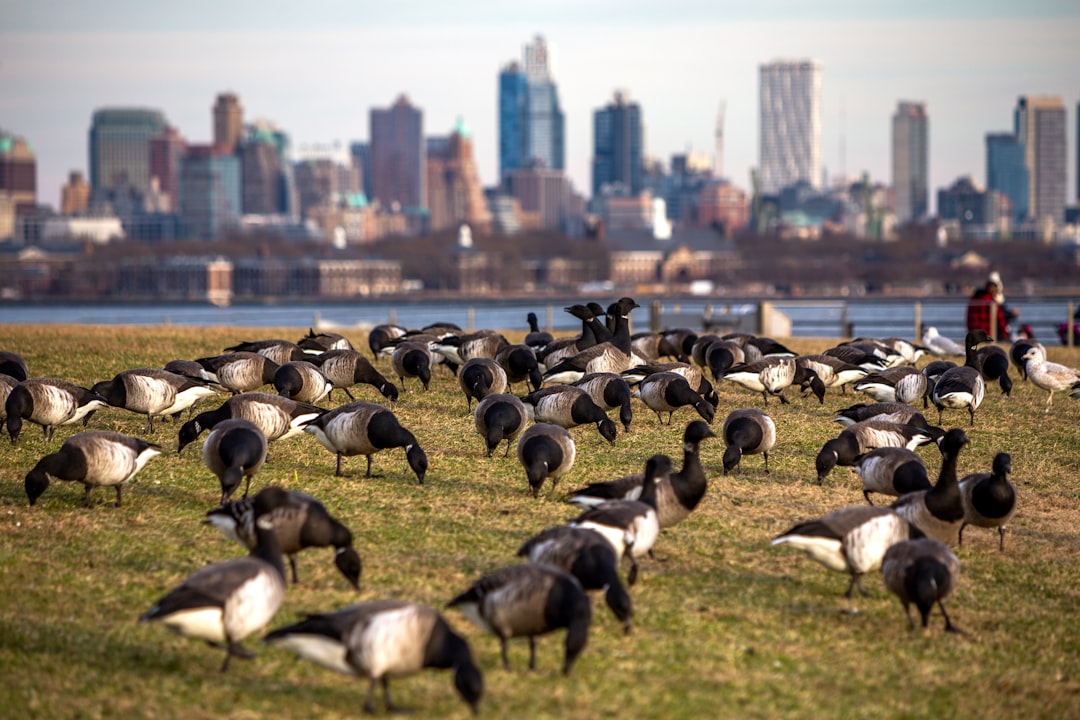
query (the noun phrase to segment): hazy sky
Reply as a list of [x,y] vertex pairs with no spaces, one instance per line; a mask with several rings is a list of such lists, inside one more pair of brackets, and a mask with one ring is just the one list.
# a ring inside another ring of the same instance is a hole
[[1080,4],[1074,0],[981,1],[780,0],[752,3],[723,0],[549,0],[527,4],[499,0],[313,1],[187,0],[180,4],[122,0],[0,0],[0,128],[29,139],[37,154],[39,201],[56,205],[68,170],[88,171],[87,138],[93,110],[111,105],[159,108],[190,142],[208,142],[212,134],[211,108],[218,92],[237,92],[247,120],[268,119],[290,133],[294,148],[369,139],[369,108],[389,106],[402,92],[423,110],[425,135],[447,135],[460,115],[472,130],[482,183],[493,185],[497,175],[497,73],[538,33],[553,49],[555,77],[566,118],[568,172],[580,193],[589,193],[592,113],[621,89],[642,106],[647,154],[668,161],[672,153],[689,150],[713,153],[716,117],[721,101],[726,103],[724,173],[744,188],[758,157],[758,66],[778,58],[816,58],[823,63],[824,162],[830,177],[868,172],[875,181],[891,182],[890,125],[898,100],[925,101],[929,113],[931,195],[965,173],[985,182],[985,133],[1012,130],[1012,112],[1019,95],[1060,95],[1068,112],[1069,202],[1075,198],[1077,104],[1080,100]]

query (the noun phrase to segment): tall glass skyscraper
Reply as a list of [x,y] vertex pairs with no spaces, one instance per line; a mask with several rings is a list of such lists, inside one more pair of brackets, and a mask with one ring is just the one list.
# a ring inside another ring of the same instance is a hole
[[151,157],[151,141],[165,130],[167,123],[162,113],[157,110],[137,108],[105,108],[94,112],[89,133],[89,155],[90,183],[93,191],[104,191],[125,182],[140,192],[145,193],[150,189]]
[[536,36],[533,42],[525,46],[523,66],[511,62],[499,75],[499,138],[501,179],[514,170],[537,165],[556,170],[565,170],[565,119],[559,102],[557,85],[554,80],[549,48],[542,36]]
[[1026,163],[1029,173],[1029,202],[1030,216],[1038,222],[1049,217],[1056,223],[1062,223],[1066,201],[1066,115],[1064,105],[1059,97],[1043,96],[1021,96],[1018,101],[1014,116],[1016,136],[1024,146]]
[[772,194],[799,181],[805,181],[815,188],[822,186],[822,65],[817,60],[779,60],[760,66],[759,98],[760,106],[759,161],[762,192]]
[[396,202],[405,208],[414,209],[426,207],[426,147],[423,134],[423,115],[421,110],[413,106],[405,96],[400,96],[391,108],[385,109],[371,109],[370,117],[371,188],[368,192],[369,200],[378,200],[384,205],[388,206]]
[[1016,136],[1010,133],[992,133],[986,135],[986,155],[987,161],[986,184],[989,189],[1000,192],[1008,198],[1012,206],[1011,218],[1015,222],[1023,221],[1029,214],[1029,174],[1026,163],[1024,146],[1019,141]]
[[924,103],[901,101],[892,119],[892,179],[895,196],[895,209],[898,221],[903,222],[920,219],[928,213],[928,119]]
[[622,92],[616,92],[613,101],[605,107],[595,111],[593,124],[594,138],[592,171],[592,196],[602,196],[605,186],[617,194],[635,196],[642,192],[644,173],[644,155],[641,108],[638,104],[630,101]]

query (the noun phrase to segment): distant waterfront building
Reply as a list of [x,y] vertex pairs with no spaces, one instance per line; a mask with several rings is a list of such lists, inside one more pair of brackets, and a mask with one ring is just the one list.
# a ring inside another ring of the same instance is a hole
[[938,190],[937,206],[940,219],[957,224],[963,237],[982,239],[992,239],[1000,236],[1009,225],[1009,201],[1001,192],[981,188],[969,177],[960,177],[951,187]]
[[462,119],[458,119],[452,134],[437,145],[439,149],[433,151],[432,142],[428,142],[427,161],[427,182],[430,214],[429,229],[434,231],[456,227],[465,222],[474,230],[489,231],[492,221],[475,161],[471,132]]
[[389,109],[373,108],[370,112],[371,174],[371,187],[367,197],[388,206],[397,203],[404,208],[417,209],[427,208],[426,175],[426,148],[423,132],[423,115],[421,110],[410,103],[407,97],[401,95]]
[[928,213],[928,119],[925,103],[900,101],[892,120],[892,182],[895,195],[895,210],[898,221],[905,222],[921,219]]
[[293,164],[293,171],[300,216],[307,219],[314,209],[323,209],[336,206],[348,195],[353,194],[354,174],[352,166],[343,164],[332,157],[312,157]]
[[216,240],[223,230],[236,225],[242,213],[241,180],[241,168],[240,159],[215,146],[205,145],[191,145],[181,163],[178,209],[185,237],[201,240]]
[[84,177],[80,171],[70,171],[68,182],[61,188],[61,199],[60,212],[64,215],[73,215],[85,213],[88,207],[90,194],[90,188]]
[[785,187],[804,180],[817,190],[822,187],[822,64],[815,60],[779,60],[759,66],[760,129],[759,134],[759,161],[761,192],[772,195]]
[[500,182],[512,171],[526,167],[542,166],[554,170],[565,171],[565,118],[559,101],[557,84],[554,79],[553,66],[550,49],[542,36],[537,35],[524,49],[524,65],[513,61],[501,71],[499,77],[499,160]]
[[230,92],[219,94],[213,107],[213,144],[229,153],[235,152],[243,138],[243,109],[236,94]]
[[644,164],[644,146],[641,107],[635,102],[631,102],[624,92],[617,91],[612,102],[605,107],[594,111],[593,123],[592,196],[597,198],[607,194],[636,196],[643,190]]
[[242,188],[243,210],[244,214],[277,215],[287,216],[294,212],[292,197],[294,189],[291,163],[289,159],[289,140],[287,134],[264,120],[245,127],[244,139],[237,148],[242,167]]
[[[14,214],[32,213],[37,205],[36,192],[36,156],[28,142],[24,139],[0,130],[0,195],[6,196]],[[5,236],[0,232],[0,237]]]
[[530,229],[568,232],[568,222],[571,211],[571,201],[572,191],[570,181],[563,172],[538,166],[515,170],[506,177],[507,189],[511,197],[515,199],[522,216],[522,224]]
[[159,190],[166,199],[170,210],[174,211],[177,206],[177,196],[181,161],[186,152],[187,144],[185,140],[176,128],[169,126],[150,141],[150,173],[152,179],[156,178]]
[[528,141],[528,79],[518,62],[512,62],[499,73],[498,119],[499,125],[499,178],[502,183],[511,172],[526,166]]
[[164,116],[159,110],[136,108],[104,108],[94,112],[89,133],[89,168],[92,193],[97,194],[126,184],[141,194],[151,189],[151,172],[150,151],[151,141],[162,133],[167,126]]
[[732,231],[746,227],[749,221],[749,203],[745,191],[729,183],[721,181],[706,184],[699,192],[696,204],[697,227],[714,227],[722,231],[725,236],[730,235]]
[[1001,193],[1009,199],[1011,207],[1011,218],[1014,223],[1023,221],[1027,218],[1029,210],[1030,188],[1029,173],[1026,162],[1024,145],[1011,133],[991,133],[986,135],[987,187]]
[[1020,96],[1014,115],[1016,136],[1025,147],[1025,160],[1029,173],[1029,211],[1031,218],[1038,222],[1050,217],[1054,223],[1062,223],[1066,201],[1066,117],[1064,105],[1059,97],[1043,96]]

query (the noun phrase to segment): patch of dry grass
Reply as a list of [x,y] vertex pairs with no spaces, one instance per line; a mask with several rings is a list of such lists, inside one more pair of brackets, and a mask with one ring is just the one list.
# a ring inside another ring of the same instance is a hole
[[[708,496],[687,522],[664,533],[634,589],[635,631],[626,637],[601,601],[597,604],[589,644],[568,679],[559,674],[563,634],[540,639],[537,672],[527,672],[525,642],[511,645],[512,672],[501,670],[497,643],[450,610],[448,620],[469,638],[488,685],[480,710],[485,717],[590,718],[626,715],[643,718],[698,717],[1074,717],[1080,698],[1080,541],[1077,536],[1080,459],[1080,402],[1058,396],[1051,414],[1043,414],[1045,393],[1018,381],[1010,399],[989,391],[960,462],[960,472],[988,471],[994,452],[1010,451],[1022,503],[1002,555],[994,532],[971,527],[965,534],[961,580],[947,606],[966,637],[945,635],[936,616],[931,631],[909,632],[900,605],[874,576],[866,579],[871,598],[842,599],[846,580],[793,552],[769,546],[769,539],[795,522],[864,500],[848,469],[836,468],[821,487],[815,483],[814,456],[840,426],[830,422],[834,411],[862,398],[829,393],[822,407],[808,398],[768,406],[780,434],[766,477],[759,457],[744,457],[741,475],[721,477],[722,443],[709,440],[702,453],[712,481]],[[346,717],[358,715],[366,685],[248,640],[260,656],[219,677],[220,652],[134,620],[162,594],[197,568],[243,552],[199,521],[220,495],[216,480],[202,464],[198,444],[175,454],[176,424],[161,422],[153,439],[169,448],[137,477],[120,509],[111,507],[112,494],[97,490],[91,510],[81,508],[82,486],[54,483],[33,509],[27,506],[21,478],[35,462],[78,429],[62,427],[50,448],[37,427],[26,428],[17,447],[0,441],[0,640],[1,702],[11,717]],[[376,454],[373,468],[384,477],[363,480],[364,458],[346,459],[351,478],[334,478],[334,457],[307,435],[278,443],[253,486],[275,483],[313,493],[353,529],[364,564],[361,593],[353,592],[332,565],[329,551],[299,555],[300,585],[290,587],[274,628],[309,613],[377,597],[404,597],[440,607],[481,573],[512,562],[522,540],[575,514],[564,498],[573,487],[639,470],[654,451],[680,456],[682,428],[696,415],[684,408],[668,428],[636,400],[633,428],[611,449],[592,427],[575,429],[579,463],[553,493],[549,485],[533,500],[514,454],[487,459],[455,380],[440,370],[427,394],[411,383],[393,410],[415,434],[431,460],[427,483],[418,486],[399,449]],[[240,340],[301,337],[305,329],[0,326],[0,349],[21,353],[35,376],[58,376],[87,386],[125,369],[214,354]],[[446,673],[430,672],[394,683],[395,698],[425,717],[467,717]],[[145,419],[115,408],[95,414],[89,426],[142,435]],[[761,398],[736,386],[722,385],[716,426],[732,408],[761,405]],[[1050,359],[1079,366],[1080,352],[1050,347]],[[793,339],[796,351],[821,351],[829,341]],[[966,412],[946,413],[946,425],[967,424]],[[360,386],[357,397],[383,402],[373,388]],[[922,452],[934,474],[940,461],[932,448]],[[349,336],[366,353],[363,336]]]

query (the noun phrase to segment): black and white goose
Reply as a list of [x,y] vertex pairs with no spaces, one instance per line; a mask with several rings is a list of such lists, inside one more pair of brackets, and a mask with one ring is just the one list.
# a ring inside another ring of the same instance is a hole
[[358,384],[365,384],[373,386],[386,398],[392,402],[398,399],[398,388],[379,372],[366,357],[359,352],[351,349],[332,349],[318,355],[311,356],[308,360],[319,368],[335,389],[341,389],[351,401],[356,399],[349,389]]
[[723,377],[725,372],[734,366],[746,363],[746,356],[743,348],[733,341],[720,339],[711,343],[704,351],[702,366],[708,368],[714,380],[719,382]]
[[11,391],[20,381],[9,375],[0,373],[0,423],[6,422],[6,401]]
[[1023,357],[1026,362],[1026,368],[1029,380],[1038,387],[1048,392],[1046,405],[1044,412],[1049,412],[1052,405],[1054,391],[1064,390],[1069,392],[1080,380],[1080,370],[1063,365],[1059,363],[1047,361],[1042,345],[1028,350]]
[[929,425],[923,414],[910,405],[899,402],[879,402],[875,403],[858,403],[838,411],[834,421],[847,426],[866,420],[874,419],[912,425],[928,430],[940,430]]
[[489,395],[505,393],[508,384],[507,375],[503,367],[492,358],[472,358],[462,365],[457,375],[458,383],[466,398],[468,411],[472,411],[471,403],[475,398],[478,402]]
[[838,347],[850,348],[862,352],[880,359],[882,367],[887,368],[905,363],[904,355],[878,339],[872,338],[858,338],[844,343]]
[[342,458],[346,456],[364,455],[368,461],[364,477],[371,477],[371,456],[381,450],[398,447],[404,448],[408,464],[422,485],[428,466],[428,458],[411,431],[402,426],[392,411],[380,405],[362,401],[356,401],[338,407],[307,423],[303,429],[314,436],[329,451],[335,453],[337,461],[335,476],[342,476]]
[[741,459],[745,455],[763,454],[765,473],[769,473],[768,460],[770,451],[775,444],[776,436],[775,422],[763,411],[756,408],[744,408],[731,411],[724,421],[721,434],[726,446],[722,461],[725,475],[739,468]]
[[370,350],[375,361],[377,361],[385,348],[389,347],[393,341],[405,335],[409,331],[405,327],[394,324],[379,324],[372,328],[368,335],[368,345]]
[[527,322],[529,327],[529,331],[524,338],[523,343],[537,353],[542,351],[555,340],[550,332],[540,330],[537,315],[533,312],[529,312],[526,317]]
[[96,410],[107,406],[106,398],[86,388],[61,379],[51,378],[30,378],[18,383],[10,392],[5,402],[6,426],[12,444],[16,444],[25,420],[42,427],[45,441],[51,442],[56,427],[75,423],[81,420],[85,423]]
[[289,650],[324,667],[343,674],[370,680],[363,711],[374,715],[376,686],[381,685],[384,703],[389,713],[401,710],[391,700],[389,685],[391,677],[404,677],[429,669],[453,669],[455,689],[476,715],[484,689],[482,673],[476,665],[467,640],[454,631],[440,613],[430,607],[399,600],[374,600],[352,605],[330,613],[308,615],[305,620],[273,631],[264,638],[264,642]]
[[964,505],[957,478],[957,462],[961,449],[971,441],[962,429],[956,428],[949,430],[939,443],[943,459],[936,483],[931,489],[907,493],[892,503],[891,509],[917,527],[927,536],[935,538],[949,545],[957,544],[965,515]]
[[508,639],[527,636],[529,644],[529,669],[534,671],[536,637],[566,627],[563,675],[567,675],[587,643],[591,614],[591,603],[579,581],[567,572],[551,565],[532,563],[526,563],[499,569],[480,578],[467,589],[449,601],[448,607],[456,607],[477,626],[499,638],[503,667],[509,670]]
[[566,312],[582,321],[582,330],[578,336],[572,337],[557,338],[546,346],[542,351],[537,352],[538,361],[546,368],[550,368],[567,358],[572,357],[579,352],[591,347],[599,342],[609,340],[611,336],[610,332],[597,318],[604,314],[603,308],[598,305],[594,308],[583,304],[577,304],[564,308]]
[[258,354],[270,360],[277,365],[285,364],[285,362],[303,360],[306,354],[298,344],[290,341],[278,339],[268,339],[256,341],[243,341],[231,347],[224,348],[224,352],[246,352]]
[[274,509],[288,502],[288,493],[281,488],[270,486],[260,491],[254,498],[254,524],[258,544],[247,556],[213,564],[198,570],[177,587],[163,597],[140,618],[140,622],[157,620],[184,636],[200,639],[215,647],[224,648],[226,655],[220,671],[225,673],[233,656],[249,659],[254,656],[243,649],[242,642],[248,636],[262,629],[270,621],[281,605],[285,590],[284,566],[271,515]]
[[682,376],[686,379],[690,387],[715,408],[719,401],[718,395],[713,385],[699,368],[688,363],[675,361],[673,362],[661,362],[638,365],[625,371],[621,374],[631,386],[637,385],[648,375],[664,372],[673,372]]
[[153,458],[162,453],[162,447],[147,441],[115,432],[91,430],[78,433],[68,438],[58,451],[41,458],[25,477],[24,484],[29,503],[32,507],[48,487],[51,480],[78,482],[85,486],[84,507],[90,507],[90,492],[97,487],[113,487],[116,495],[115,507],[121,507],[122,486],[128,482]]
[[459,367],[470,359],[477,357],[485,357],[494,359],[498,351],[510,343],[502,334],[490,329],[482,329],[471,333],[450,334],[443,336],[439,342],[433,344],[431,348],[436,354],[441,355],[452,368]]
[[215,409],[200,413],[180,427],[178,435],[178,452],[195,440],[204,430],[212,429],[220,422],[233,418],[249,420],[261,429],[268,442],[285,439],[301,434],[306,424],[327,411],[323,408],[264,392],[249,392],[232,396]]
[[547,478],[551,478],[553,491],[560,478],[572,469],[576,458],[576,446],[568,430],[561,426],[539,422],[527,428],[518,438],[516,451],[518,460],[525,469],[528,483],[534,497],[538,497],[539,491]]
[[808,386],[822,403],[826,388],[813,369],[798,366],[794,357],[776,356],[734,366],[724,373],[724,378],[753,391],[761,393],[767,405],[769,395],[779,397],[782,403],[786,404],[790,401],[782,394],[785,389],[794,384]]
[[522,398],[531,419],[537,422],[554,424],[566,428],[571,428],[587,424],[595,425],[601,436],[614,446],[617,435],[617,426],[607,415],[605,410],[595,402],[587,392],[581,388],[568,385],[552,385],[533,392]]
[[633,411],[631,402],[632,392],[629,384],[621,375],[613,373],[592,373],[584,376],[572,385],[586,391],[596,404],[605,410],[619,408],[619,418],[626,432],[629,431],[633,416]]
[[624,632],[629,633],[632,628],[632,601],[618,574],[618,559],[612,546],[603,536],[591,529],[567,526],[556,526],[545,530],[523,543],[516,554],[534,563],[544,563],[558,567],[574,576],[585,590],[599,590],[604,592],[606,603],[623,626]]
[[210,374],[210,379],[235,394],[252,391],[272,383],[278,364],[260,353],[246,352],[233,352],[213,357],[202,358],[195,360]]
[[966,357],[965,365],[947,369],[938,378],[931,391],[930,399],[939,412],[938,425],[942,423],[942,413],[944,409],[967,409],[973,427],[975,414],[985,395],[985,383],[981,374],[981,364],[977,347],[983,343],[990,342],[990,338],[984,331],[976,329],[968,332],[965,337]]
[[0,374],[9,376],[20,382],[30,377],[27,363],[22,356],[17,353],[9,351],[0,351]]
[[531,348],[523,344],[507,344],[498,350],[494,358],[506,373],[508,383],[512,386],[518,383],[527,382],[534,391],[542,386],[542,376],[535,353]]
[[508,456],[510,447],[528,424],[528,414],[525,406],[517,396],[505,393],[488,394],[479,402],[474,414],[474,422],[477,433],[484,438],[487,454],[490,458],[501,442],[506,441],[506,450],[504,456]]
[[999,551],[1004,551],[1007,525],[1016,511],[1017,495],[1015,488],[1008,478],[1012,470],[1010,453],[1001,452],[994,456],[991,473],[974,473],[966,475],[958,482],[964,505],[964,520],[958,533],[958,545],[962,544],[962,532],[969,525],[991,528],[997,528],[999,535]]
[[137,368],[120,372],[110,380],[97,383],[90,390],[105,398],[109,405],[147,416],[146,433],[154,433],[154,416],[174,415],[190,408],[201,399],[217,395],[208,382],[153,368]]
[[917,538],[896,543],[886,552],[882,565],[882,574],[886,588],[899,598],[905,610],[910,630],[915,628],[910,612],[910,605],[914,602],[920,613],[923,627],[927,628],[929,615],[934,603],[938,605],[945,620],[946,632],[962,633],[951,621],[942,600],[950,594],[959,577],[960,566],[958,558],[945,544],[932,538]]
[[824,354],[809,354],[796,357],[797,365],[813,370],[826,388],[838,387],[845,392],[848,384],[860,381],[867,376],[868,372],[865,368],[850,363],[836,357]]
[[877,493],[898,497],[910,492],[930,489],[932,486],[928,476],[926,465],[922,458],[911,449],[899,447],[880,447],[872,450],[858,457],[853,469],[860,479],[864,496],[869,504],[874,505],[869,494]]
[[418,378],[424,389],[428,390],[431,378],[432,367],[435,363],[432,350],[426,342],[408,340],[395,344],[391,356],[391,365],[395,373],[399,378],[402,390],[405,391],[405,378]]
[[330,380],[325,376],[319,367],[307,360],[300,361],[289,361],[280,365],[275,372],[272,383],[279,395],[300,402],[314,404],[319,402],[328,397],[334,386]]
[[868,374],[853,386],[854,390],[864,393],[879,402],[895,402],[911,405],[926,397],[929,385],[927,377],[913,366],[901,365]]
[[1009,357],[1005,350],[997,345],[989,344],[978,349],[981,374],[986,382],[998,381],[1002,394],[1010,396],[1013,383],[1008,373],[1010,362]]
[[683,375],[673,372],[661,372],[648,375],[641,380],[633,391],[633,396],[638,398],[657,415],[659,422],[663,424],[662,412],[668,412],[667,425],[671,424],[674,411],[685,406],[693,407],[704,420],[711,423],[715,416],[715,407],[694,390]]
[[547,364],[548,370],[543,376],[544,381],[552,383],[567,383],[579,380],[586,374],[597,372],[607,372],[620,373],[634,364],[630,339],[629,323],[631,311],[640,306],[627,296],[614,303],[615,317],[615,326],[610,341],[601,342],[554,365]]
[[863,505],[840,508],[821,517],[800,523],[774,538],[771,544],[788,546],[802,551],[811,559],[834,571],[850,574],[850,582],[844,596],[850,598],[856,586],[863,595],[869,595],[860,581],[863,575],[880,567],[887,550],[896,543],[922,535],[908,521],[887,508]]
[[[295,556],[305,548],[335,547],[334,560],[335,566],[354,588],[359,589],[363,563],[353,544],[353,533],[342,523],[331,515],[320,501],[308,494],[295,491],[288,491],[288,501],[276,507],[271,513],[273,528],[282,553],[289,558],[293,584],[299,583]],[[227,538],[253,551],[258,542],[255,530],[254,497],[246,497],[235,501],[223,502],[221,506],[208,511],[203,522],[215,527]]]
[[298,341],[297,345],[308,355],[319,355],[332,350],[354,350],[353,345],[346,337],[338,333],[323,331],[317,333],[309,327],[309,332]]
[[266,461],[268,443],[265,433],[253,422],[240,418],[222,420],[214,426],[203,445],[202,452],[204,463],[219,480],[221,491],[221,504],[225,503],[239,487],[241,480],[245,481],[244,498],[248,495],[250,481]]
[[818,454],[815,462],[818,483],[822,484],[825,478],[835,466],[853,467],[859,456],[875,448],[888,447],[905,447],[912,450],[916,447],[936,441],[935,433],[915,426],[874,419],[856,423],[845,428],[834,438],[826,442]]
[[590,528],[600,533],[612,546],[618,556],[627,558],[631,564],[627,580],[628,585],[635,584],[638,574],[638,558],[650,552],[659,534],[658,497],[660,483],[669,483],[672,470],[670,457],[662,454],[655,454],[646,463],[642,488],[638,500],[610,500],[590,507],[570,522],[572,526]]
[[[700,443],[716,435],[705,422],[696,419],[686,426],[683,436],[683,463],[681,469],[660,480],[656,489],[656,503],[658,522],[661,529],[673,526],[686,519],[702,500],[707,489],[707,476],[700,459]],[[640,472],[614,480],[596,483],[572,492],[569,502],[583,508],[595,507],[610,500],[639,500],[646,484],[646,473]]]

